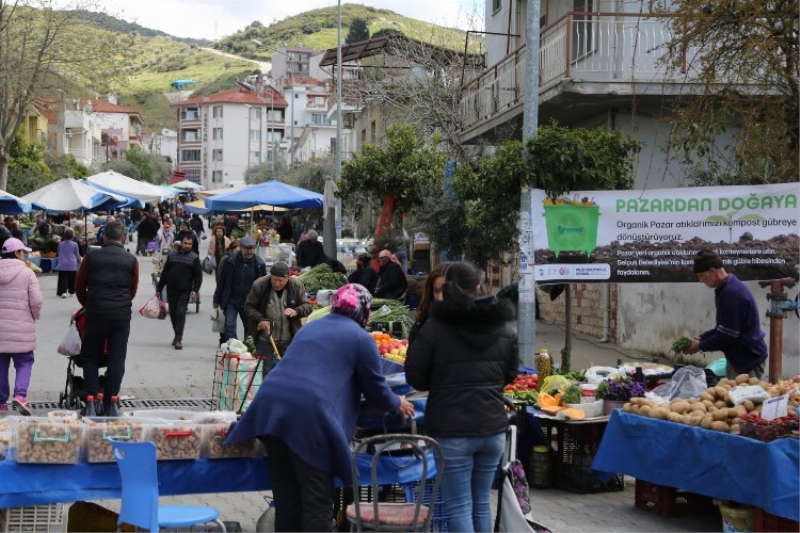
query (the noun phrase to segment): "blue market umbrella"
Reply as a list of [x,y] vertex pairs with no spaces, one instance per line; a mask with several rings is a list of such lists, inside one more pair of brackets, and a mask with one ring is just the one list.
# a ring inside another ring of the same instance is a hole
[[263,183],[253,186],[234,190],[234,191],[207,198],[204,203],[210,211],[225,211],[249,209],[264,204],[280,207],[293,208],[323,208],[323,195],[312,191],[281,182],[273,178]]
[[15,215],[28,212],[32,209],[32,205],[18,197],[4,191],[0,190],[0,214]]
[[99,191],[74,179],[65,177],[28,194],[22,197],[23,200],[32,204],[34,208],[41,209],[53,213],[81,211],[90,211],[98,209],[114,210],[124,205],[129,201],[125,198],[111,193]]

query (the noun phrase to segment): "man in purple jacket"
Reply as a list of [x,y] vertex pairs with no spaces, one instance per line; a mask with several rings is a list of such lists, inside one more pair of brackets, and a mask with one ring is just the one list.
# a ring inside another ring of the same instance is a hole
[[710,250],[701,250],[694,259],[694,270],[700,282],[715,290],[716,316],[716,327],[701,334],[699,338],[694,339],[687,353],[695,353],[699,351],[722,351],[726,358],[726,377],[732,379],[742,373],[761,379],[764,372],[768,351],[760,325],[759,312],[753,296],[745,284],[734,275],[726,272],[721,259],[716,253]]

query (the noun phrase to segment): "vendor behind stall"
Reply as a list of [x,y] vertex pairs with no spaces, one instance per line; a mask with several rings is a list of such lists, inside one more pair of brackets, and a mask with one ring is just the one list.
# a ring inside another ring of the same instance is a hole
[[389,412],[397,412],[404,420],[414,416],[414,407],[405,397],[394,395],[381,372],[375,342],[364,328],[370,313],[371,296],[365,288],[356,284],[347,284],[338,290],[331,302],[331,314],[308,324],[300,330],[281,361],[267,377],[240,421],[234,426],[225,444],[240,442],[257,437],[261,439],[267,450],[275,504],[275,531],[331,531],[334,499],[334,476],[351,483],[351,456],[349,444],[354,435],[361,394],[372,404]]

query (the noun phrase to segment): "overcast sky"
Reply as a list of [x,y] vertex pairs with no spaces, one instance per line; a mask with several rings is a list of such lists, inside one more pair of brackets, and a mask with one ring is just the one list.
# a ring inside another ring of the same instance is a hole
[[[124,2],[117,0],[95,0],[111,15],[180,37],[218,39],[242,29],[255,20],[267,25],[305,11],[337,5],[337,0],[135,0]],[[482,29],[483,0],[365,0],[358,2],[343,1],[343,3],[357,3],[377,8],[388,9],[405,16],[449,27],[458,27],[462,29]],[[470,24],[470,20],[475,21],[473,28]]]

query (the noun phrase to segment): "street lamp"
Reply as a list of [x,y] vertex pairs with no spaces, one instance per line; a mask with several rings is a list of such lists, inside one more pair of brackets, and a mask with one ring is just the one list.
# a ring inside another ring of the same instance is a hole
[[294,160],[294,116],[295,102],[294,104],[295,97],[293,60],[292,56],[282,51],[273,48],[269,48],[260,41],[256,39],[251,39],[252,42],[258,46],[266,49],[274,53],[282,54],[289,59],[289,74],[291,78],[292,100],[290,103],[290,142],[289,151],[290,159],[290,166],[293,166]]

